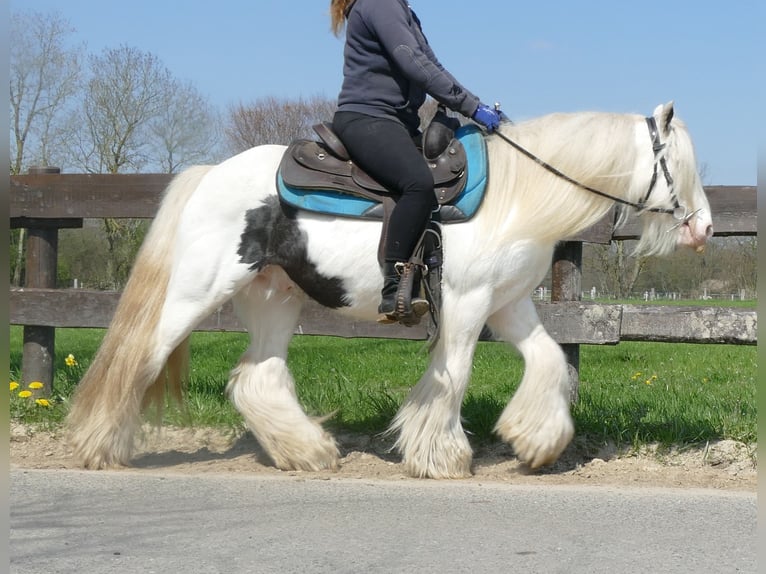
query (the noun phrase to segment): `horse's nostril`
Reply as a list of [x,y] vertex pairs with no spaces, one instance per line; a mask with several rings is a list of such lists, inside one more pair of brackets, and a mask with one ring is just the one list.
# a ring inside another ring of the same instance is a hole
[[707,238],[711,238],[713,236],[714,230],[712,225],[708,225],[706,229],[706,236]]

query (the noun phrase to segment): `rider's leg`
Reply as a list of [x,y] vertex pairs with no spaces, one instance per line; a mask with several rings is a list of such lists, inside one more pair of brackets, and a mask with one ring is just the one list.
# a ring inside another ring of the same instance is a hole
[[[402,124],[394,120],[347,112],[336,113],[332,129],[343,142],[355,163],[398,196],[390,218],[386,243],[384,247],[384,282],[379,309],[381,322],[396,322],[404,315],[421,315],[428,311],[427,301],[416,297],[411,304],[407,301],[407,308],[397,310],[397,298],[402,274],[436,204],[433,177],[420,151],[412,140],[413,134]],[[407,293],[405,299],[409,300],[413,293]]]

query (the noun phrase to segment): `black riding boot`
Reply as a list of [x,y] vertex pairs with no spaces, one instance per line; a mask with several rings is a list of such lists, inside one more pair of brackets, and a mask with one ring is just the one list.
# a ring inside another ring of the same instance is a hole
[[[429,304],[427,300],[419,297],[420,277],[420,271],[414,264],[402,262],[386,261],[383,268],[384,284],[381,294],[381,302],[378,309],[379,314],[377,321],[383,324],[388,324],[399,322],[407,326],[417,325],[420,321],[421,317],[429,311]],[[413,291],[417,288],[417,292]]]
[[381,293],[381,302],[378,308],[379,316],[377,322],[384,324],[388,324],[396,322],[394,315],[396,300],[396,294],[399,286],[400,276],[395,267],[396,262],[385,261],[383,266],[384,284]]

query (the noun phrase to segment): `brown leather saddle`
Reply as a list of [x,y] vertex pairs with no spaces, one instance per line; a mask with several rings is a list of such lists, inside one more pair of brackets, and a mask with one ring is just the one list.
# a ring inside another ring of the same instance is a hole
[[[280,176],[286,186],[299,189],[336,191],[374,201],[379,204],[366,212],[362,217],[368,219],[382,219],[387,223],[387,216],[395,204],[396,196],[354,163],[342,143],[333,132],[329,124],[325,122],[312,127],[321,140],[297,140],[292,142],[286,151],[279,167]],[[461,142],[454,137],[454,127],[434,119],[422,136],[423,154],[434,176],[436,198],[439,205],[448,205],[464,190],[466,184],[467,160],[465,149]]]

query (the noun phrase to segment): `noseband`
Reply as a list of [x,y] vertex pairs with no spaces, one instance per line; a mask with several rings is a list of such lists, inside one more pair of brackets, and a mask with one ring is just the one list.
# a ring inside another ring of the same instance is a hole
[[[687,208],[680,205],[674,190],[674,182],[667,165],[665,154],[661,153],[667,145],[661,142],[655,119],[648,116],[645,120],[650,133],[654,155],[653,172],[649,187],[642,201],[637,203],[626,200],[596,189],[581,183],[568,176],[527,150],[519,144],[498,131],[492,132],[521,153],[555,175],[574,185],[597,195],[634,208],[640,213],[646,212],[670,214],[679,222],[670,229],[675,228],[689,221],[700,209],[687,215]],[[673,204],[673,208],[645,207],[649,199],[658,179],[658,163],[662,170]]]

